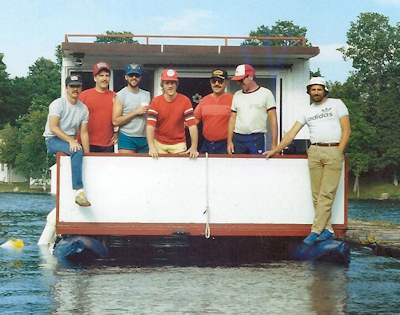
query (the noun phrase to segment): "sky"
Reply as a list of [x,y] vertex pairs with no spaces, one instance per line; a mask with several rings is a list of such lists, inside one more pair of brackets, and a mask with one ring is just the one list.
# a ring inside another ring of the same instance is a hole
[[342,54],[335,49],[346,46],[347,34],[352,22],[356,23],[361,13],[372,12],[381,14],[389,18],[389,23],[393,26],[400,22],[400,0],[337,0],[333,1],[285,0],[276,1],[256,0],[174,0],[164,1],[158,0],[136,1],[117,0],[113,1],[93,0],[0,0],[0,53],[4,54],[3,62],[7,65],[6,71],[13,77],[28,76],[29,69],[41,56],[56,61],[54,54],[56,46],[63,42],[66,34],[105,34],[107,30],[120,32],[127,31],[140,35],[182,35],[247,36],[262,25],[272,27],[278,20],[291,21],[296,25],[307,28],[307,38],[312,45],[320,47],[320,54],[310,60],[310,67],[312,71],[320,70],[323,76],[330,81],[345,82],[352,68],[351,61],[344,61]]

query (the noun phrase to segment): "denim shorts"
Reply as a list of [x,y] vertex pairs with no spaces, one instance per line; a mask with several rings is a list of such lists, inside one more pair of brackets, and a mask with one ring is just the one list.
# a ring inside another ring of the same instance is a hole
[[146,137],[131,137],[119,132],[118,143],[118,149],[132,150],[138,153],[148,153],[149,149]]

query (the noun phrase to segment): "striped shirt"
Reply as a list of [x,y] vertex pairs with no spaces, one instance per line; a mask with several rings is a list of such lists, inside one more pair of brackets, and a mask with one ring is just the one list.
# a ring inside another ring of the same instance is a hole
[[168,144],[175,144],[183,142],[186,142],[185,127],[185,122],[188,127],[195,125],[195,120],[193,112],[193,108],[189,98],[182,94],[178,93],[176,98],[172,101],[168,102],[163,95],[158,96],[153,99],[150,105],[147,115],[147,125],[155,127],[154,138],[161,143]]

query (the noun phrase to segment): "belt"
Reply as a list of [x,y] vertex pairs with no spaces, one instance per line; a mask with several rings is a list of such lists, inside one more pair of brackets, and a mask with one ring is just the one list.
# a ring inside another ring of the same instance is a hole
[[320,146],[328,147],[335,146],[339,146],[339,143],[311,143],[311,145]]

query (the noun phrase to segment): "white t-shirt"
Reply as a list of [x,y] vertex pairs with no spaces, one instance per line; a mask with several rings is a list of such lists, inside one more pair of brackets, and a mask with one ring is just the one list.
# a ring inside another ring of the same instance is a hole
[[59,127],[68,135],[74,137],[82,123],[88,123],[89,117],[89,112],[86,106],[82,102],[78,101],[76,105],[69,103],[66,97],[62,97],[55,100],[50,104],[49,109],[49,113],[43,135],[46,140],[55,136],[50,130],[49,123],[49,118],[52,114],[59,117]]
[[241,90],[235,93],[232,102],[231,110],[237,114],[234,132],[240,134],[263,133],[267,133],[267,110],[274,108],[276,106],[274,97],[272,93],[268,88],[260,87],[256,90],[249,93],[245,93]]
[[303,109],[298,118],[297,121],[304,126],[306,124],[308,125],[310,132],[310,139],[311,143],[339,143],[342,135],[342,130],[339,119],[350,114],[346,106],[340,99],[334,99],[328,98],[326,102],[320,105],[312,104],[306,108]]

